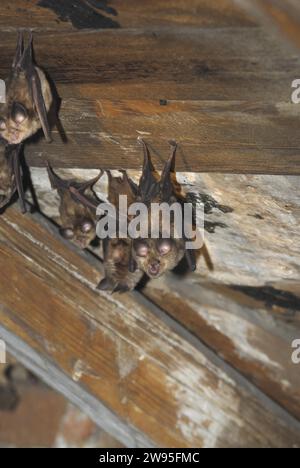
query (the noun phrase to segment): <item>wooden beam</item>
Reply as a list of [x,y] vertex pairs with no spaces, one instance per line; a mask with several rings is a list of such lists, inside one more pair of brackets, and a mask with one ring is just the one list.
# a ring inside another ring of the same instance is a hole
[[[141,433],[140,440],[145,440],[143,434],[156,445],[172,447],[235,446],[294,446],[300,444],[300,426],[297,421],[214,355],[179,324],[169,319],[158,309],[133,294],[113,296],[95,291],[95,287],[101,276],[90,260],[84,258],[56,237],[52,231],[30,216],[21,216],[18,210],[11,208],[0,218],[0,266],[4,272],[0,285],[0,319],[7,340],[14,336],[21,341],[8,343],[12,348],[22,350],[21,342],[34,351],[30,359],[34,361],[39,353],[45,369],[49,368],[49,375],[57,380],[51,382],[64,392],[64,384],[52,368],[57,368],[76,383],[79,395],[82,388],[117,415],[130,428]],[[112,425],[104,429],[112,433]],[[78,394],[74,386],[70,391]]]
[[38,144],[31,144],[26,147],[26,158],[29,166],[45,166],[47,160],[55,167],[119,169],[140,169],[142,164],[142,152],[136,138],[141,135],[152,147],[153,158],[158,168],[162,167],[169,154],[168,140],[175,139],[180,143],[176,166],[178,171],[197,172],[255,173],[300,175],[300,139],[298,130],[299,116],[298,107],[292,104],[278,105],[240,102],[176,101],[163,102],[144,100],[127,100],[117,101],[105,99],[93,100],[83,99],[65,99],[61,112],[61,119],[68,138],[68,144],[63,144],[57,132],[53,132],[54,140],[49,146],[43,140]]
[[300,322],[297,315],[300,310],[300,288],[295,285],[294,292],[283,289],[284,285],[265,285],[258,287],[247,287],[221,284],[205,281],[197,281],[197,288],[194,282],[186,280],[169,275],[159,282],[150,283],[143,291],[145,295],[196,335],[210,348],[216,352],[246,377],[256,384],[260,389],[296,417],[300,420],[300,375],[291,359],[292,349],[291,343],[300,336]]
[[[36,41],[36,53],[38,62],[44,65],[56,83],[63,100],[61,118],[69,140],[69,144],[63,144],[56,133],[53,145],[46,145],[43,140],[26,148],[27,159],[30,165],[44,165],[47,158],[54,166],[92,168],[137,168],[141,166],[140,150],[136,142],[136,136],[141,135],[148,139],[159,155],[160,165],[166,157],[168,138],[177,139],[181,144],[177,170],[189,171],[241,173],[300,174],[300,147],[298,127],[299,107],[290,103],[291,85],[300,68],[300,59],[256,27],[240,28],[195,29],[182,27],[175,32],[171,29],[141,30],[123,30],[41,33]],[[15,33],[0,33],[0,52],[2,57],[0,76],[5,76],[10,65],[16,40]]]
[[81,1],[81,9],[64,4],[59,0],[15,0],[13,6],[9,0],[1,0],[0,30],[16,29],[25,27],[46,30],[62,30],[69,31],[83,28],[88,29],[101,29],[109,27],[134,28],[138,27],[171,26],[177,27],[180,23],[191,26],[220,27],[230,27],[235,26],[240,27],[254,25],[251,16],[246,14],[233,0],[218,0],[218,4],[205,0],[192,0],[188,2],[181,0],[155,0],[155,3],[151,0],[131,0],[127,2],[120,0],[110,0],[107,6],[98,1],[99,9],[94,1],[93,5]]

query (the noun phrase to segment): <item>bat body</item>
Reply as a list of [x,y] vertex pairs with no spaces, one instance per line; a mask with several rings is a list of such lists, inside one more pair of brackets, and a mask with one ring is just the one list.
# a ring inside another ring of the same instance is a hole
[[0,148],[0,208],[5,207],[11,200],[16,191],[17,191],[19,195],[22,212],[26,212],[25,199],[23,188],[19,158],[20,158],[20,152],[21,148],[20,145],[15,146],[13,145],[1,145]]
[[96,236],[96,212],[94,207],[98,204],[92,191],[92,186],[98,181],[102,174],[87,182],[79,183],[72,180],[64,180],[58,177],[48,164],[48,173],[53,188],[57,189],[60,199],[60,204],[59,209],[61,220],[61,224],[60,233],[63,237],[72,241],[81,249],[87,248]]
[[47,115],[52,103],[52,95],[49,83],[45,74],[34,62],[33,57],[33,43],[32,34],[30,34],[29,43],[25,49],[23,33],[20,31],[11,73],[6,86],[6,102],[0,105],[0,135],[10,144],[19,144],[34,134],[42,127],[47,141],[51,141],[49,124]]
[[[124,239],[118,238],[111,239],[107,238],[103,242],[104,264],[105,276],[98,286],[98,289],[105,290],[112,292],[123,292],[133,290],[143,277],[143,272],[137,268],[133,271],[129,271],[129,265],[131,254],[131,241],[128,237]],[[108,199],[119,211],[119,195],[127,195],[128,205],[134,202],[137,194],[137,186],[128,178],[127,173],[123,171],[122,177],[113,177],[109,171],[108,174],[109,182]]]
[[[196,261],[193,251],[186,250],[185,244],[186,240],[183,236],[175,239],[173,221],[171,217],[171,236],[166,237],[162,231],[160,220],[156,230],[159,232],[158,238],[154,238],[136,239],[132,240],[132,247],[131,258],[129,267],[132,272],[137,268],[145,272],[151,278],[158,278],[166,272],[174,269],[185,256],[190,269],[194,271]],[[175,173],[175,166],[176,144],[172,143],[172,149],[170,158],[166,163],[160,178],[159,179],[150,159],[148,147],[142,139],[144,154],[144,161],[142,174],[139,185],[137,201],[147,204],[148,210],[148,226],[151,227],[154,222],[151,218],[151,203],[166,203],[171,206],[174,202],[183,202],[178,199],[174,181]]]

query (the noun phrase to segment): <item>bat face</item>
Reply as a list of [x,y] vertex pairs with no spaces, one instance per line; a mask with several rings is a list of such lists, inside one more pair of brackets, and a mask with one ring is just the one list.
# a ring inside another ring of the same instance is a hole
[[[151,160],[147,145],[142,141],[144,152],[144,158],[143,169],[139,184],[137,200],[144,203],[148,206],[148,226],[153,228],[154,222],[158,222],[157,230],[160,234],[158,239],[136,239],[132,240],[131,262],[129,267],[131,271],[136,267],[142,270],[151,278],[158,278],[168,271],[173,270],[185,256],[190,270],[194,270],[196,266],[193,252],[185,250],[185,239],[172,237],[166,237],[162,230],[160,220],[155,220],[151,219],[151,203],[165,203],[171,205],[178,200],[176,195],[178,188],[174,187],[175,167],[176,144],[171,142],[172,149],[170,158],[166,162],[160,178],[158,180]],[[171,236],[175,231],[173,222],[171,220],[170,232]]]
[[172,270],[176,267],[183,257],[185,253],[185,245],[182,239],[162,239],[137,239],[133,241],[132,252],[132,256],[138,268],[145,272],[150,278],[158,278],[168,271]]
[[60,207],[59,208],[61,219],[61,223],[60,234],[65,238],[71,241],[82,249],[87,248],[96,236],[96,224],[95,215],[92,210],[78,202],[74,201],[70,193],[66,191],[61,197]]
[[73,242],[81,249],[87,248],[96,236],[96,208],[99,202],[96,200],[92,191],[92,186],[98,181],[102,174],[102,172],[95,178],[86,182],[79,183],[72,180],[66,180],[62,179],[56,175],[48,163],[48,174],[53,188],[57,189],[60,199],[59,209],[61,220],[60,234],[65,238]]
[[44,72],[33,63],[32,36],[30,38],[29,44],[24,51],[24,45],[23,34],[19,33],[18,43],[16,53],[13,64],[11,75],[7,82],[6,103],[0,105],[0,136],[10,144],[19,144],[34,134],[41,128],[43,128],[46,139],[51,140],[48,120],[47,115],[52,103],[52,95],[49,83]]

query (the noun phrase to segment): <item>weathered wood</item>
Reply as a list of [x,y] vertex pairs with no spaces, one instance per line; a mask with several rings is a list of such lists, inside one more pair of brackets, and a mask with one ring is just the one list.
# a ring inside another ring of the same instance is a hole
[[0,218],[0,266],[5,273],[0,284],[0,315],[2,326],[17,336],[41,356],[47,366],[55,365],[91,394],[100,400],[129,424],[145,434],[157,444],[167,446],[291,446],[300,444],[300,426],[296,421],[269,400],[223,370],[212,361],[202,347],[196,347],[181,337],[159,316],[154,316],[144,304],[137,302],[134,294],[112,297],[104,293],[96,292],[95,287],[100,278],[98,271],[74,251],[69,249],[51,233],[29,216],[21,217],[17,209],[11,208]]
[[256,4],[266,16],[270,20],[271,20],[283,34],[285,36],[295,45],[300,49],[300,6],[298,0],[256,0]]
[[16,0],[12,3],[8,0],[1,0],[0,29],[4,30],[25,27],[47,30],[74,30],[82,28],[106,28],[119,26],[123,28],[136,27],[168,26],[172,25],[176,27],[179,24],[210,27],[218,26],[222,27],[231,26],[251,26],[255,22],[232,0],[220,0],[215,4],[208,0],[170,0],[166,2],[162,0],[126,0],[111,0],[107,2],[96,1],[92,2],[78,1],[76,3],[81,6],[81,10],[73,6],[75,2],[63,2],[59,0]]
[[[280,290],[270,286],[252,288],[252,296],[244,293],[242,289],[214,283],[179,280],[170,275],[163,280],[150,283],[143,293],[199,337],[202,341],[253,382],[262,390],[299,419],[300,415],[300,375],[295,364],[291,361],[292,349],[291,344],[300,334],[300,323],[297,319],[300,309],[300,289],[298,285],[298,296],[291,292]],[[265,292],[266,302],[262,299]]]
[[[55,82],[63,98],[68,97],[127,99],[228,100],[245,100],[255,102],[290,102],[291,84],[299,69],[300,63],[299,56],[289,52],[281,43],[276,41],[259,28],[191,28],[181,27],[177,29],[133,30],[81,31],[77,32],[41,32],[36,36],[35,49],[38,62],[45,67]],[[9,71],[16,43],[16,33],[0,33],[0,51],[1,55],[0,76],[5,77]]]
[[26,147],[27,162],[32,166],[45,166],[47,159],[53,166],[60,167],[119,169],[136,169],[142,166],[142,150],[136,139],[142,135],[153,148],[153,156],[160,169],[169,154],[168,140],[175,139],[180,143],[177,159],[177,167],[178,171],[204,172],[300,174],[300,139],[298,128],[300,108],[292,104],[272,105],[252,104],[244,102],[170,101],[164,106],[158,101],[132,100],[123,101],[75,99],[66,99],[61,109],[61,120],[69,140],[67,145],[63,145],[57,132],[53,134],[55,138],[51,146],[42,141],[38,144],[31,144]]

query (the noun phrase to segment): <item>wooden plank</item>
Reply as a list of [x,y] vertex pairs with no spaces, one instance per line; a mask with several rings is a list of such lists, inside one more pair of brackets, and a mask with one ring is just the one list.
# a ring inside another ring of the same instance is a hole
[[[36,56],[39,63],[43,65],[57,85],[61,98],[84,98],[137,99],[216,100],[222,100],[276,103],[281,101],[290,102],[291,84],[300,68],[300,59],[298,55],[292,54],[258,28],[188,28],[182,27],[177,29],[131,30],[84,31],[73,33],[40,33],[36,39]],[[4,77],[8,74],[15,48],[16,33],[0,33],[0,51],[1,55],[0,76]]]
[[180,24],[195,26],[215,27],[250,26],[255,22],[232,0],[219,0],[216,5],[208,0],[170,0],[166,2],[162,0],[142,0],[129,0],[125,2],[121,0],[112,0],[105,2],[95,0],[91,2],[78,1],[71,3],[58,0],[16,0],[12,3],[8,0],[1,0],[0,29],[4,30],[20,28],[28,28],[54,30],[73,30],[85,28],[97,29],[118,27],[127,28],[162,26],[176,26]]
[[300,175],[300,139],[298,128],[300,108],[292,104],[278,105],[249,104],[245,102],[169,101],[163,105],[158,101],[138,100],[114,101],[106,99],[93,100],[79,99],[65,99],[61,111],[61,120],[68,138],[68,144],[63,145],[58,134],[54,132],[54,142],[48,146],[43,140],[38,144],[31,144],[26,147],[26,159],[30,166],[44,166],[47,160],[54,166],[63,167],[121,169],[140,169],[142,162],[141,148],[137,141],[137,136],[143,136],[153,149],[153,157],[160,169],[169,154],[168,140],[174,139],[180,143],[177,160],[177,171],[205,172],[289,174]]
[[297,317],[300,310],[300,290],[298,286],[298,294],[269,286],[247,288],[243,287],[234,287],[206,281],[197,281],[197,288],[192,281],[183,281],[170,275],[159,282],[152,282],[143,290],[144,294],[199,337],[202,341],[253,382],[262,390],[299,419],[300,415],[300,375],[291,359],[292,351],[291,343],[300,336],[300,323]]
[[256,4],[266,16],[278,29],[282,34],[292,42],[296,47],[300,48],[300,6],[298,0],[256,0]]
[[11,208],[0,218],[0,265],[6,272],[0,284],[0,316],[2,327],[20,339],[41,356],[45,368],[55,366],[66,374],[132,427],[145,434],[155,443],[162,446],[295,446],[300,444],[300,424],[234,372],[230,372],[224,362],[218,361],[202,344],[183,337],[173,323],[163,320],[160,311],[149,309],[147,304],[138,301],[135,294],[112,297],[108,294],[96,292],[95,287],[101,275],[94,267],[30,216],[22,217],[16,209]]

